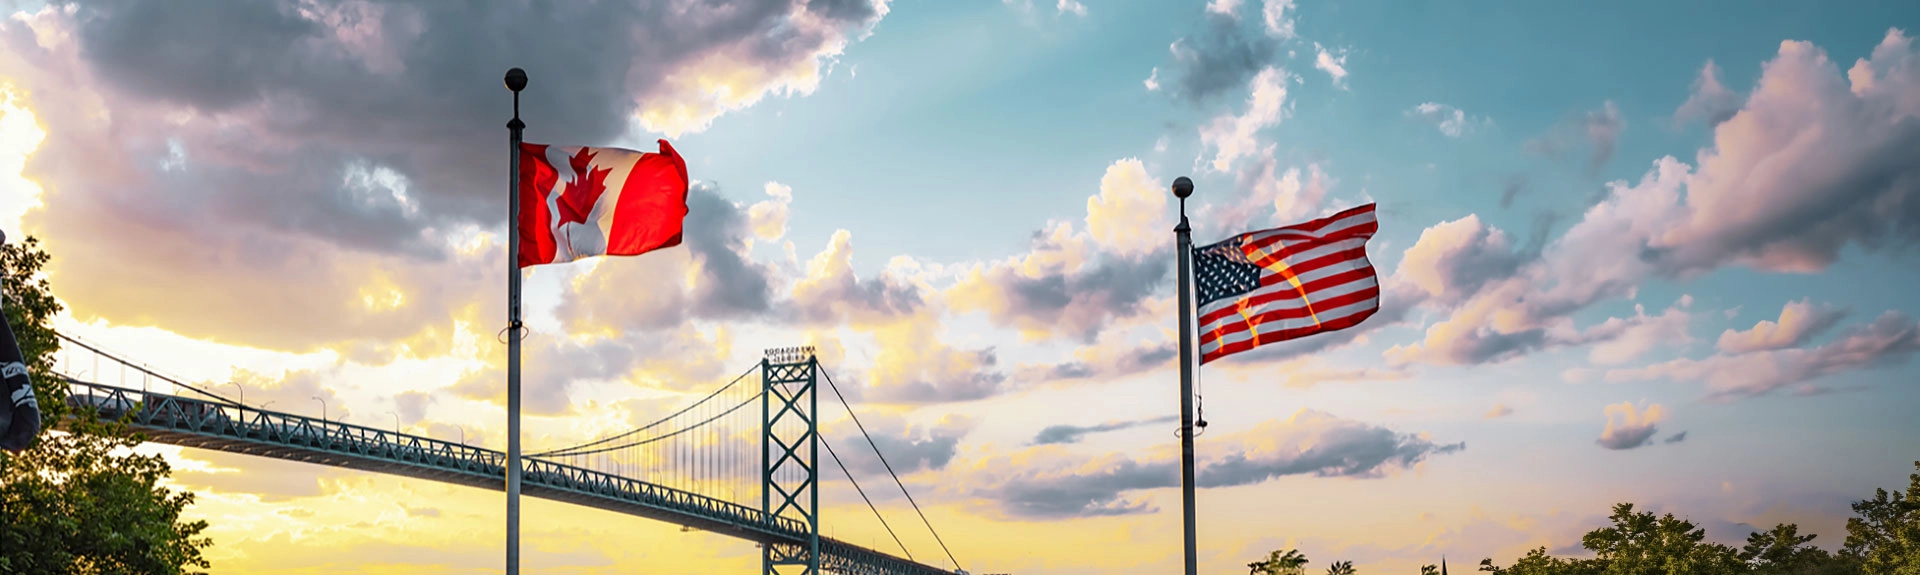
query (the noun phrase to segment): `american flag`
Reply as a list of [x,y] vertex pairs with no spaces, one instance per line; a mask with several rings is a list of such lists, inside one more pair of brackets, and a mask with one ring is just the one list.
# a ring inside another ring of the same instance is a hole
[[1351,327],[1373,315],[1379,309],[1379,283],[1365,252],[1365,243],[1378,230],[1374,204],[1367,204],[1316,220],[1278,228],[1243,233],[1214,244],[1194,249],[1194,280],[1198,293],[1198,325],[1202,364],[1263,345]]

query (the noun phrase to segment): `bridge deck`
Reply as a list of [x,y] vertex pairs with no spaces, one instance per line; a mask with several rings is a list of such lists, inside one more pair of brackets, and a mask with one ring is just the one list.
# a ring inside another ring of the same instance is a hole
[[[70,405],[95,407],[103,417],[127,417],[129,424],[155,442],[391,474],[504,491],[506,453],[452,442],[224,403],[70,380]],[[522,495],[593,507],[691,527],[767,545],[802,545],[808,540],[807,525],[795,519],[772,516],[758,509],[630,478],[522,456]],[[880,575],[952,574],[944,570],[822,536],[822,568],[834,572]]]

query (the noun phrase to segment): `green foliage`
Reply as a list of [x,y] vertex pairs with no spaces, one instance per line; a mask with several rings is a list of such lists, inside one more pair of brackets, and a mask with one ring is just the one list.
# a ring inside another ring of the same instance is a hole
[[[1920,575],[1920,473],[1910,475],[1910,484],[1905,494],[1891,493],[1877,488],[1874,498],[1857,502],[1852,507],[1857,516],[1848,520],[1847,527],[1848,535],[1842,553],[1860,560],[1864,572],[1876,575]],[[1915,465],[1916,471],[1920,471],[1920,460]]]
[[1752,575],[1842,575],[1860,572],[1858,562],[1845,555],[1837,556],[1812,545],[1815,535],[1800,535],[1796,524],[1779,524],[1770,530],[1751,534],[1739,554],[1739,558],[1751,567]]
[[127,573],[166,574],[187,573],[186,567],[210,567],[199,551],[211,545],[210,539],[196,538],[207,526],[206,521],[180,522],[180,513],[195,500],[191,492],[172,492],[158,483],[171,472],[168,463],[159,455],[141,455],[131,452],[143,439],[125,431],[123,424],[86,419],[70,420],[67,433],[45,433],[33,447],[16,455],[0,454],[0,515],[8,519],[0,529],[0,573]]
[[1249,575],[1303,575],[1305,566],[1308,562],[1308,558],[1297,550],[1289,549],[1283,553],[1278,550],[1272,551],[1266,560],[1249,563]]
[[175,574],[210,565],[200,554],[212,541],[199,536],[207,526],[205,521],[181,522],[180,513],[195,500],[191,492],[174,493],[159,484],[170,475],[170,465],[159,455],[142,455],[132,451],[144,438],[128,432],[123,422],[102,422],[89,410],[67,418],[66,387],[54,373],[53,356],[60,343],[50,322],[61,309],[40,270],[49,259],[31,236],[19,244],[0,245],[0,289],[4,289],[4,312],[28,364],[44,425],[60,424],[64,431],[42,431],[34,445],[19,453],[0,453],[0,574]]
[[1658,517],[1651,513],[1635,512],[1632,504],[1616,504],[1610,526],[1591,531],[1582,538],[1583,547],[1597,555],[1589,559],[1554,558],[1542,547],[1531,550],[1511,566],[1501,567],[1488,558],[1481,561],[1478,570],[1496,575],[1920,575],[1920,473],[1914,473],[1905,494],[1876,489],[1875,497],[1852,504],[1856,516],[1847,522],[1848,538],[1838,555],[1814,546],[1815,535],[1801,534],[1797,525],[1783,524],[1750,535],[1741,550],[1705,541],[1705,530],[1669,514]]
[[1439,571],[1438,567],[1434,565],[1429,564],[1427,565],[1423,565],[1420,569],[1421,575],[1438,575]]
[[1329,565],[1327,571],[1327,575],[1355,575],[1355,571],[1352,565],[1351,561],[1336,561]]
[[1690,522],[1677,519],[1671,514],[1656,518],[1651,512],[1635,513],[1631,503],[1616,504],[1612,517],[1613,526],[1596,530],[1583,537],[1583,546],[1597,554],[1604,567],[1600,572],[1605,575],[1667,575],[1690,574],[1712,575],[1744,573],[1746,568],[1732,548],[1721,544],[1704,542],[1705,532]]
[[39,273],[51,256],[40,250],[37,238],[29,236],[23,242],[0,245],[0,298],[0,306],[20,348],[28,368],[43,425],[51,426],[65,415],[66,386],[54,375],[54,353],[60,348],[60,341],[52,327],[52,319],[64,309],[54,297],[49,282]]

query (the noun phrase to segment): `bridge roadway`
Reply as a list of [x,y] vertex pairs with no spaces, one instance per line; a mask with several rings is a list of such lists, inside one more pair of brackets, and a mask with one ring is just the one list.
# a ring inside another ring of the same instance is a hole
[[[504,492],[506,453],[446,441],[226,403],[90,383],[69,378],[69,405],[93,405],[104,418],[118,418],[132,411],[128,424],[154,442],[393,474]],[[769,545],[805,545],[809,539],[806,523],[738,504],[630,478],[523,456],[522,495],[582,505],[686,526]],[[821,536],[822,571],[862,575],[950,575],[956,573]]]

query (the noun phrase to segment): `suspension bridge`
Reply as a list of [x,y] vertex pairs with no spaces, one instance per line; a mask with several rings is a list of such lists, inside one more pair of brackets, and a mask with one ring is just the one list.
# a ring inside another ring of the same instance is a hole
[[[656,421],[574,445],[530,452],[522,458],[522,495],[580,505],[672,523],[758,543],[764,573],[838,573],[858,575],[965,574],[896,475],[892,477],[938,543],[949,567],[937,567],[916,560],[819,431],[817,416],[822,381],[855,420],[873,453],[893,471],[809,347],[768,350],[761,362],[707,395]],[[62,352],[56,356],[56,370],[68,385],[67,405],[122,420],[154,442],[355,469],[504,491],[507,453],[466,444],[303,415],[260,409],[181,381],[62,333]],[[821,446],[872,509],[905,558],[820,535],[819,496]],[[105,384],[101,375],[119,371],[120,385]],[[129,375],[140,380],[139,389],[128,383]],[[152,390],[157,381],[171,394]]]

